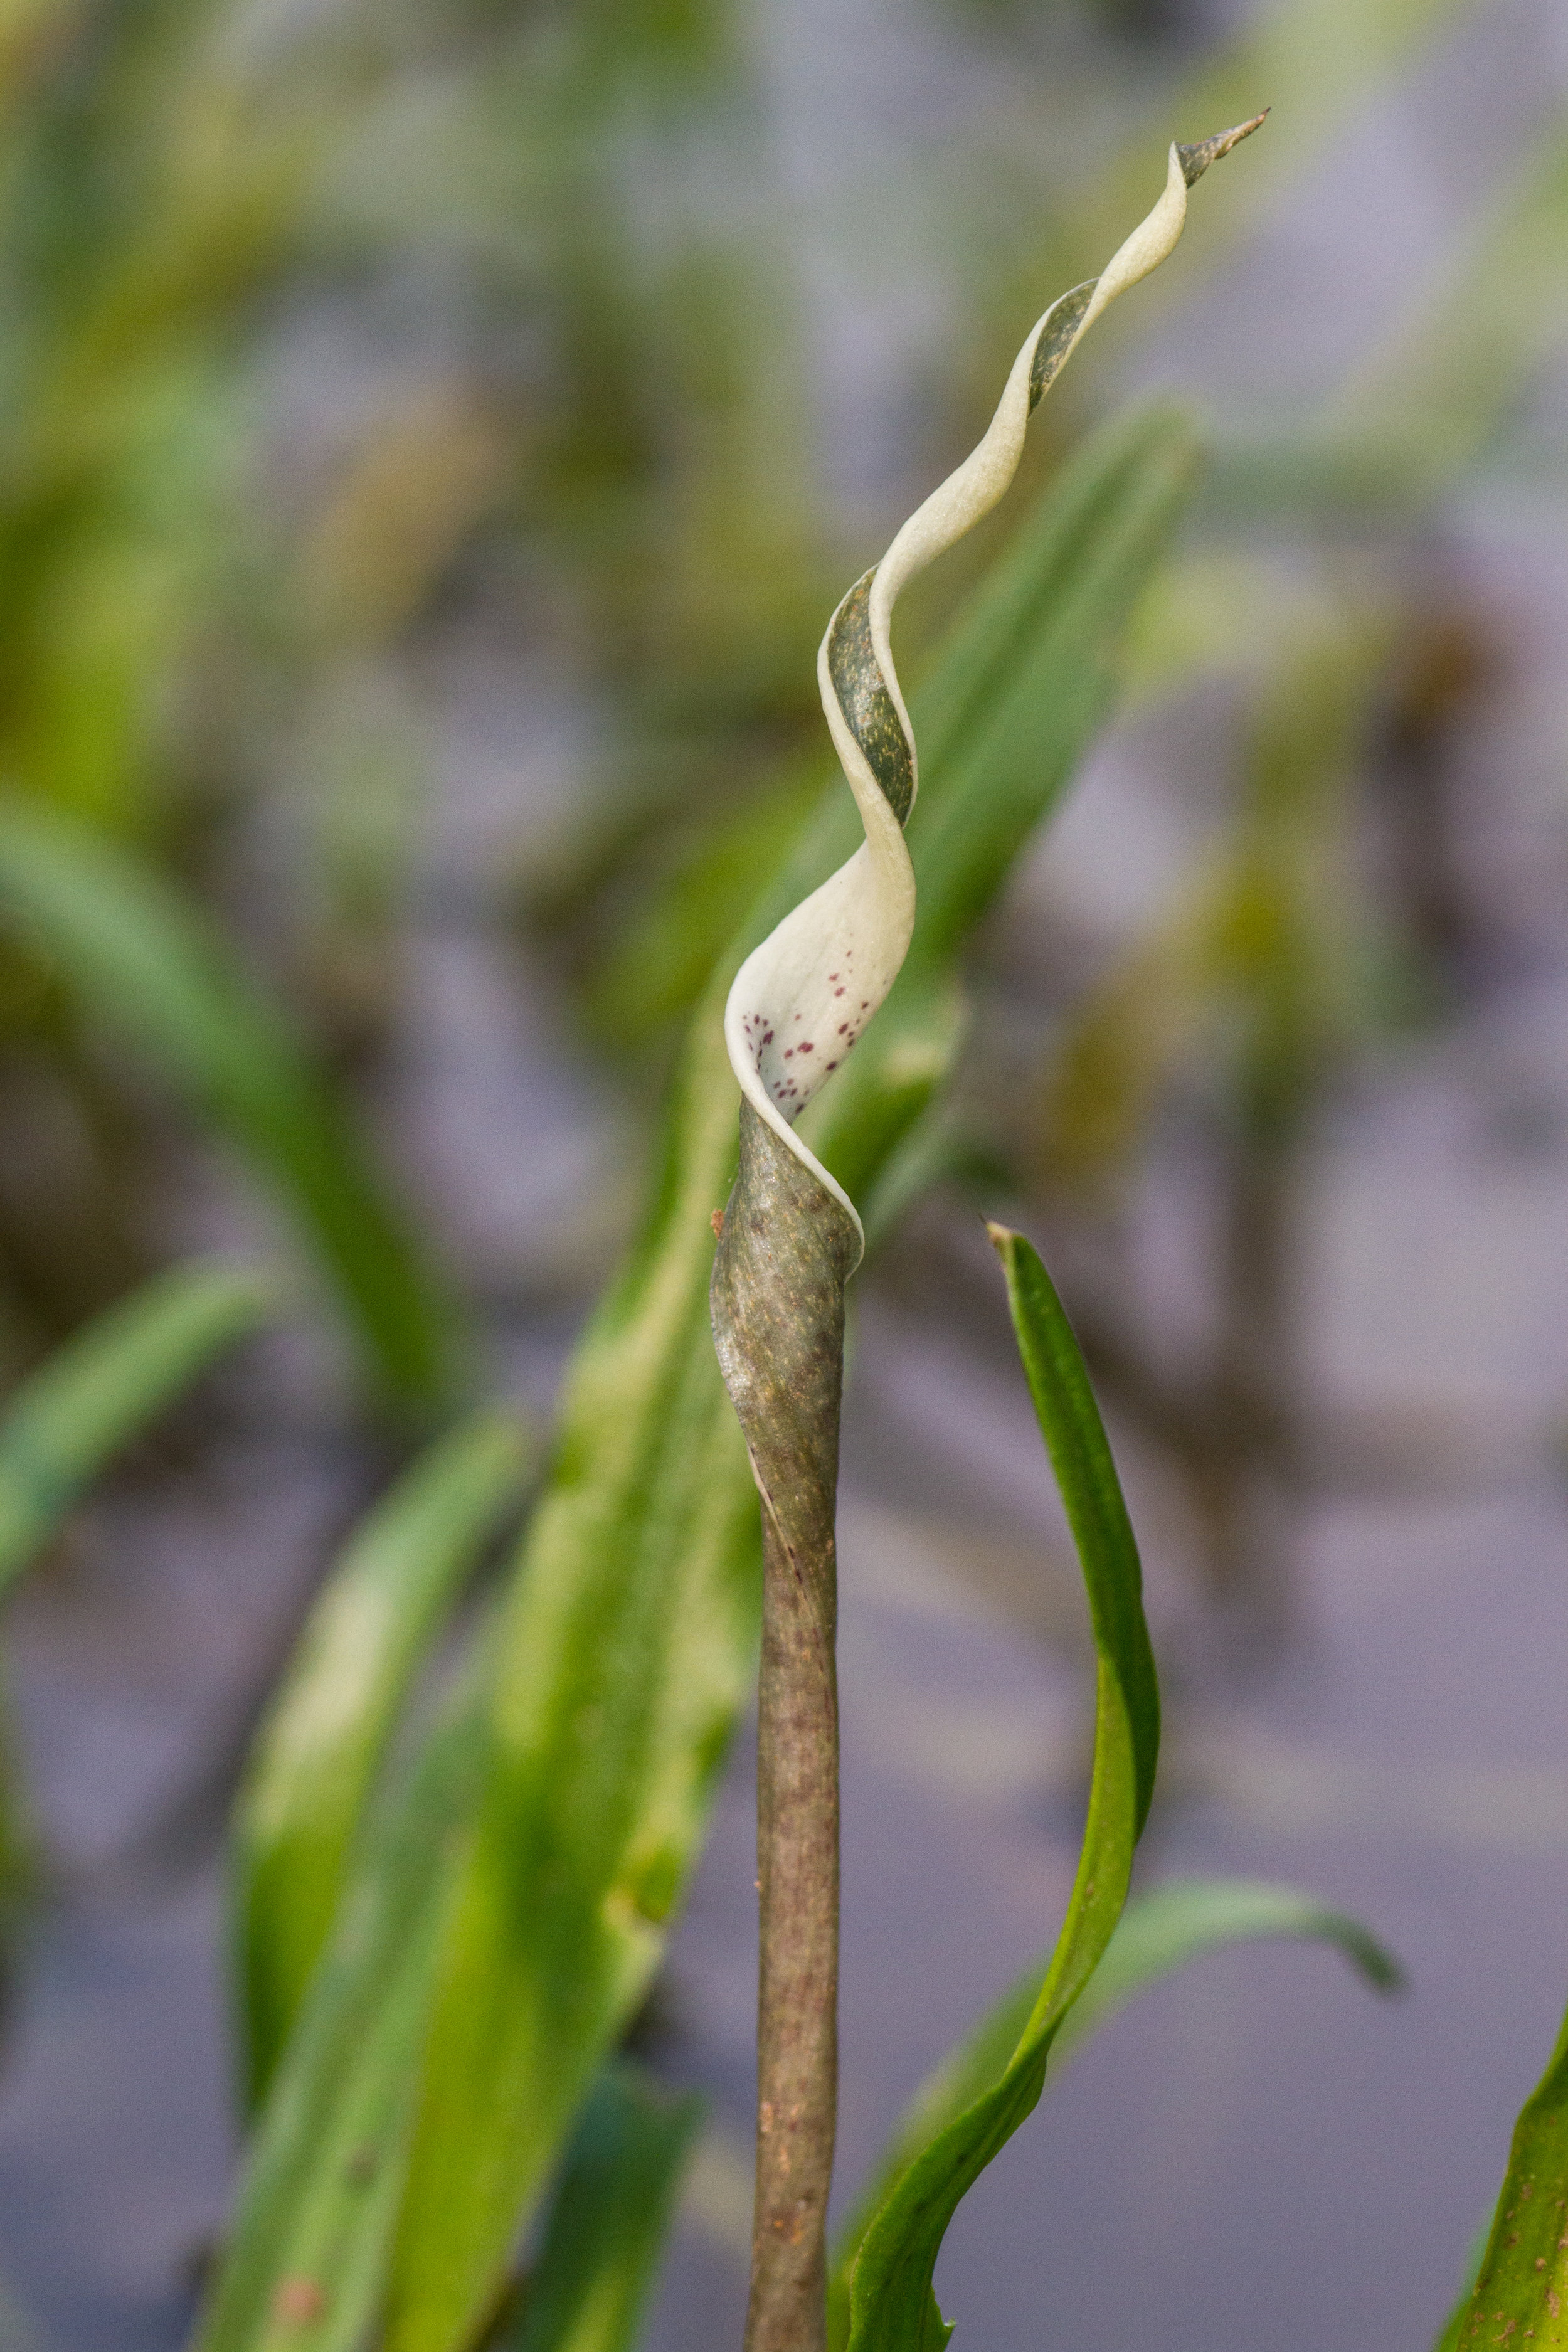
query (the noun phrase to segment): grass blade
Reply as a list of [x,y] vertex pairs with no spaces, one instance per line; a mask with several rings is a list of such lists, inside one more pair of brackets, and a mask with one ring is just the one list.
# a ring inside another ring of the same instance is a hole
[[276,1303],[275,1292],[260,1276],[212,1264],[193,1264],[161,1274],[104,1312],[64,1344],[12,1396],[0,1421],[0,1592],[8,1588],[54,1534],[84,1488],[119,1449],[138,1434],[223,1350],[258,1328]]
[[1562,2344],[1564,2336],[1563,2303],[1568,2297],[1568,2023],[1565,2018],[1546,2071],[1521,2110],[1515,2129],[1507,2172],[1473,2285],[1461,2299],[1438,2339],[1437,2352],[1463,2352],[1475,2344],[1522,2343],[1532,2336],[1543,2348]]
[[[736,1144],[735,1095],[721,1035],[721,1007],[736,961],[855,846],[857,820],[841,786],[720,967],[681,1063],[654,1208],[629,1265],[599,1309],[569,1376],[552,1475],[532,1520],[499,1636],[490,1769],[449,1920],[414,2158],[392,2285],[388,2352],[456,2352],[489,2309],[522,2213],[539,2192],[596,2070],[650,1978],[700,1840],[717,1768],[752,1673],[758,1608],[758,1511],[743,1449],[708,1341],[710,1217],[730,1192]],[[870,1183],[941,1078],[957,1033],[931,1016],[951,996],[952,957],[1062,786],[1104,709],[1127,612],[1155,562],[1193,470],[1193,438],[1181,419],[1148,415],[1120,422],[1086,446],[1024,527],[979,614],[962,620],[914,711],[928,752],[911,844],[922,898],[912,983],[900,983],[842,1075],[858,1091],[827,1125],[829,1165],[853,1190]],[[1012,705],[990,739],[989,788],[957,751],[987,694]],[[985,654],[990,628],[1034,656],[1021,679],[998,677]]]
[[[1245,1941],[1294,1937],[1337,1947],[1371,1986],[1388,1991],[1401,1981],[1396,1965],[1362,1925],[1294,1888],[1260,1881],[1235,1880],[1171,1882],[1129,1904],[1095,1972],[1063,2019],[1049,2050],[1047,2083],[1055,2080],[1067,2057],[1141,1991],[1208,1952]],[[903,2115],[858,2208],[836,2244],[829,2301],[829,2341],[837,2352],[848,2341],[851,2273],[867,2230],[890,2192],[924,2150],[994,2086],[1003,2075],[1030,2021],[1049,1961],[1047,1954],[1026,1969],[967,2037],[933,2070]]]
[[0,802],[0,909],[36,939],[89,1016],[132,1037],[244,1155],[255,1174],[281,1198],[338,1293],[373,1374],[391,1401],[426,1408],[444,1392],[450,1339],[444,1313],[412,1244],[376,1188],[342,1113],[275,1011],[252,990],[185,900],[126,850],[88,826],[12,795]]
[[1242,1942],[1285,1938],[1320,1942],[1338,1949],[1373,1990],[1393,1993],[1404,1983],[1400,1966],[1363,1924],[1295,1887],[1252,1879],[1177,1880],[1156,1888],[1130,1904],[1092,1979],[1062,2024],[1052,2053],[1056,2066],[1146,1987],[1207,1953]]
[[961,2199],[1038,2101],[1055,2033],[1106,1951],[1125,1900],[1134,1850],[1152,1797],[1159,1739],[1159,1704],[1153,1661],[1142,1612],[1141,1566],[1104,1431],[1074,1336],[1042,1262],[1023,1236],[993,1225],[1024,1366],[1083,1571],[1097,1659],[1097,1721],[1088,1816],[1074,1888],[1055,1950],[1013,2052],[986,2089],[920,2148],[865,2230],[851,2281],[848,2342],[854,2352],[939,2352],[952,2332],[938,2308],[931,2282],[942,2237]]
[[1496,2220],[1497,2203],[1495,2200],[1486,2218],[1473,2235],[1467,2251],[1460,2290],[1453,2308],[1435,2341],[1432,2352],[1458,2352],[1473,2315],[1472,2300]]
[[659,2088],[643,2070],[621,2062],[605,2069],[583,2111],[557,2186],[540,2248],[516,2315],[496,2333],[494,2352],[632,2352],[663,2247],[682,2171],[704,2105],[697,2095],[676,2097]]
[[250,2102],[258,2105],[287,2040],[338,1906],[348,1855],[407,1686],[462,1580],[518,1501],[534,1448],[515,1412],[487,1411],[451,1432],[419,1458],[363,1521],[322,1589],[257,1741],[237,1811],[234,1863],[235,1933]]
[[435,1962],[454,1854],[474,1801],[483,1758],[482,1723],[471,1698],[428,1738],[405,1787],[375,1814],[355,1864],[324,1955],[271,2087],[253,2144],[232,2230],[196,2339],[196,2352],[293,2352],[306,2339],[314,2352],[358,2352],[382,2295],[389,2242],[402,2189]]

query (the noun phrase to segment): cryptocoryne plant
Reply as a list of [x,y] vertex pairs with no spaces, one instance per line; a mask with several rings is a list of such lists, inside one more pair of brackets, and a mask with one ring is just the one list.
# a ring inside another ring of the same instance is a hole
[[[782,921],[740,968],[725,1009],[726,1046],[742,1094],[738,1179],[720,1224],[711,1294],[715,1342],[762,1498],[765,1572],[758,1742],[758,1857],[761,1927],[757,2158],[747,2352],[812,2352],[826,2340],[826,2214],[836,2125],[838,1837],[835,1517],[846,1286],[863,1252],[863,1229],[852,1201],[796,1133],[795,1123],[884,1001],[907,955],[915,920],[914,872],[902,834],[917,789],[915,741],[890,651],[889,617],[902,587],[996,505],[1017,470],[1029,417],[1080,339],[1111,301],[1170,255],[1184,227],[1188,187],[1263,120],[1261,116],[1193,146],[1172,145],[1163,194],[1100,276],[1065,293],[1036,324],[1017,355],[989,430],[966,460],[929,497],[832,614],[818,656],[819,686],[830,731],[866,833],[856,854]],[[1153,1739],[1152,1673],[1140,1612],[1131,1678],[1148,1687],[1149,1743]],[[1031,1278],[1012,1236],[999,1241],[1014,1296]],[[1080,1379],[1068,1381],[1080,1438],[1099,1423]],[[1132,1762],[1140,1827],[1153,1763],[1151,1743]],[[930,2268],[910,2315],[926,2341]],[[1057,1343],[1064,1328],[1047,1283],[1040,1296]],[[1118,1496],[1110,1542],[1131,1550]],[[1101,1887],[1107,1937],[1121,1903]]]

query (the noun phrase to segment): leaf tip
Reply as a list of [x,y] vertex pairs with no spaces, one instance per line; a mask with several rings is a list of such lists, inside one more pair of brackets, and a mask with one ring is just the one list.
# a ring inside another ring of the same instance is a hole
[[1409,1990],[1409,1978],[1405,1968],[1396,1957],[1369,1937],[1365,1948],[1358,1956],[1362,1973],[1366,1982],[1380,1994],[1394,1997]]
[[1266,107],[1261,112],[1243,122],[1202,142],[1192,144],[1175,143],[1175,151],[1186,185],[1191,188],[1209,167],[1259,128],[1272,110]]

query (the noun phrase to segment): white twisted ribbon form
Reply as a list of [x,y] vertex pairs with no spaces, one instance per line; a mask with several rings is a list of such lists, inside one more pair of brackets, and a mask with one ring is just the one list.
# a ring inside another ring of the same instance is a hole
[[846,1283],[864,1247],[855,1205],[795,1132],[795,1120],[844,1059],[891,987],[910,945],[916,887],[902,828],[916,798],[916,750],[889,647],[889,615],[901,587],[998,501],[1017,467],[1030,413],[1100,312],[1170,254],[1184,226],[1188,185],[1255,126],[1249,122],[1194,147],[1172,147],[1164,194],[1100,277],[1060,298],[1036,325],[1017,356],[989,430],[973,454],[922,505],[831,616],[818,658],[825,714],[865,829],[865,841],[845,865],[785,918],[740,969],[725,1008],[726,1047],[742,1091],[738,1177],[719,1228],[710,1297],[715,1347],[761,1496],[763,1544],[763,1636],[758,1708],[759,2113],[752,2273],[744,2352],[826,2352],[826,2219],[835,2140],[838,1891],[836,1507]]
[[1171,145],[1165,191],[1100,274],[1060,297],[1033,327],[1017,356],[992,421],[979,445],[902,526],[883,558],[846,595],[828,624],[818,655],[818,682],[827,724],[865,828],[865,841],[844,866],[795,908],[742,965],[726,1003],[725,1034],[729,1057],[745,1098],[843,1209],[864,1246],[855,1205],[795,1131],[795,1121],[848,1052],[892,986],[909,949],[915,915],[915,878],[902,833],[917,793],[917,748],[890,651],[891,610],[904,585],[996,505],[1016,473],[1030,415],[1083,336],[1114,299],[1166,259],[1183,233],[1188,187],[1266,118],[1261,115],[1194,146]]

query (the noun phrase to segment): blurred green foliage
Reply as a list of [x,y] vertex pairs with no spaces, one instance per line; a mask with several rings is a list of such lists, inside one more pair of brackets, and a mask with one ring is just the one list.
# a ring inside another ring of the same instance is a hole
[[[516,653],[585,720],[569,780],[579,819],[493,884],[638,1102],[676,1072],[650,1219],[581,1347],[513,1583],[465,1649],[451,1615],[460,1583],[521,1484],[523,1443],[507,1421],[462,1423],[393,1486],[341,1559],[255,1753],[237,1837],[243,2047],[258,2105],[244,2184],[203,2327],[206,2351],[359,2345],[389,2288],[396,2352],[456,2352],[492,2314],[512,2352],[611,2352],[632,2341],[693,2120],[613,2055],[665,1943],[751,1661],[752,1496],[706,1350],[706,1219],[723,1197],[733,1121],[715,1017],[738,938],[844,847],[847,819],[825,789],[812,658],[822,619],[903,486],[839,484],[817,445],[820,279],[877,246],[865,169],[836,187],[809,281],[754,15],[734,0],[342,0],[270,13],[210,0],[15,0],[0,32],[0,1108],[28,1148],[0,1155],[0,1353],[15,1376],[112,1297],[132,1301],[19,1391],[0,1433],[0,1494],[19,1568],[112,1445],[258,1307],[246,1276],[134,1284],[169,1249],[169,1180],[219,1135],[284,1206],[346,1311],[374,1385],[429,1422],[462,1371],[442,1290],[361,1141],[355,1110],[394,1071],[442,712],[427,677],[453,645]],[[913,826],[923,925],[900,990],[822,1112],[816,1139],[883,1244],[933,1181],[1021,1198],[1070,1241],[1152,1177],[1174,1107],[1201,1135],[1220,1213],[1214,1359],[1173,1398],[1135,1321],[1085,1298],[1085,1351],[1108,1396],[1209,1496],[1215,1590],[1257,1578],[1262,1543],[1243,1490],[1294,1475],[1307,1408],[1287,1306],[1298,1172],[1338,1088],[1408,1023],[1445,1018],[1469,983],[1475,923],[1447,853],[1441,761],[1496,674],[1489,630],[1414,530],[1463,482],[1516,465],[1519,403],[1562,335],[1568,144],[1550,125],[1322,415],[1276,412],[1227,428],[1179,560],[1123,630],[1187,478],[1185,430],[1147,415],[1089,445],[1009,549],[985,535],[910,615],[927,787]],[[932,333],[900,428],[912,477],[967,445],[1022,318],[1100,258],[1144,202],[1159,141],[1276,102],[1257,178],[1225,182],[1152,304],[1185,299],[1464,14],[1447,0],[1292,0],[1192,47],[1178,11],[1106,3],[1110,41],[1062,10],[970,9],[1024,98],[996,152],[930,167],[956,226],[931,247]],[[1029,1001],[1023,1055],[989,1057],[990,986],[963,997],[1031,834],[1107,710],[1122,666],[1146,720],[1210,693],[1214,824],[1163,904]],[[1057,439],[1100,407],[1131,316],[1069,377]],[[543,2215],[531,2281],[510,2277],[519,2218]]]
[[237,1815],[233,1869],[237,1964],[242,1981],[240,2012],[249,2037],[247,2086],[251,2106],[258,2105],[294,2022],[331,1927],[348,1853],[413,1678],[484,1546],[516,1507],[533,1445],[515,1413],[489,1411],[458,1427],[410,1470],[362,1526],[319,1595],[286,1678],[274,1695],[257,1744]]

